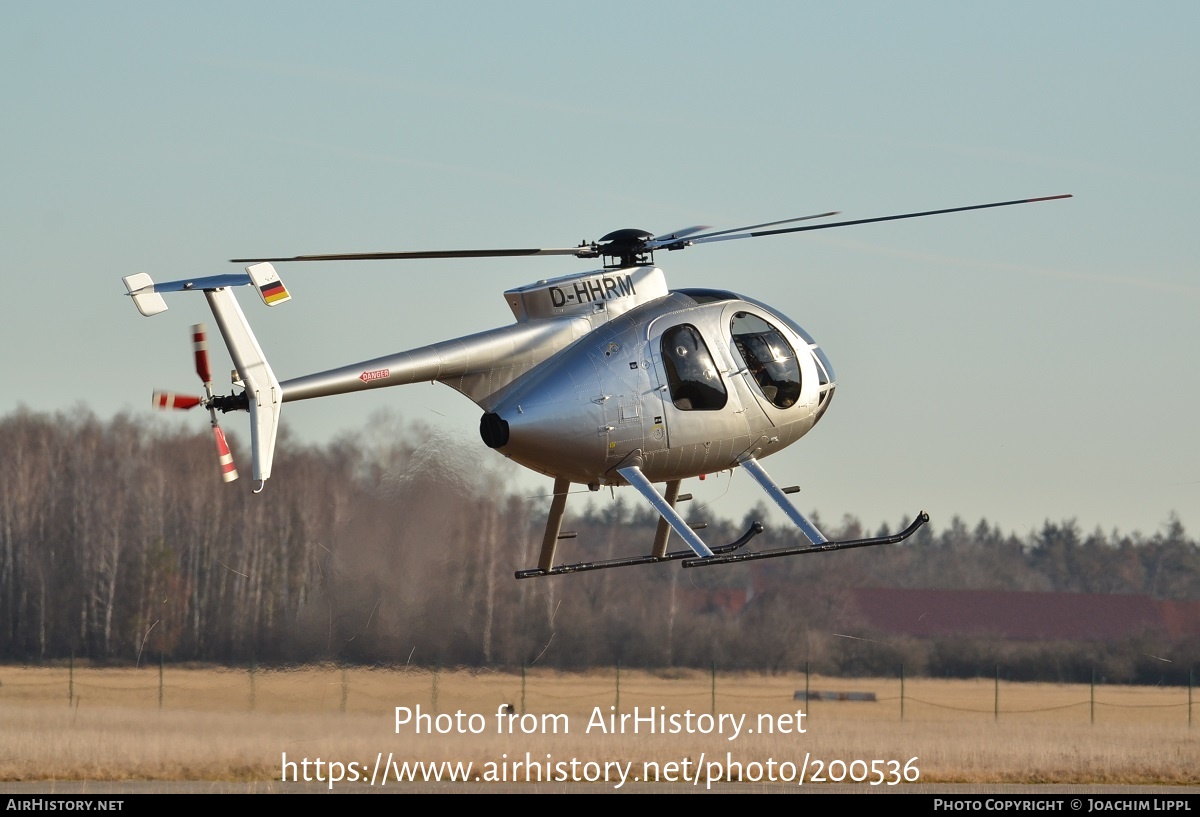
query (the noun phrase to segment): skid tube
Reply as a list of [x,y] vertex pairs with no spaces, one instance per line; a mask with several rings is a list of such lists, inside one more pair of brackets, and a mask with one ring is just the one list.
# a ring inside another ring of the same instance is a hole
[[681,565],[685,568],[689,568],[748,561],[770,558],[818,553],[899,543],[910,537],[929,520],[929,514],[923,511],[918,514],[910,525],[899,533],[888,536],[825,543],[803,547],[789,547],[744,554],[732,553],[716,555],[710,557],[685,559]]
[[[564,565],[545,570],[538,568],[519,570],[515,572],[515,578],[522,579],[573,573],[644,564],[653,564],[695,557],[695,551],[688,549],[669,552],[661,556],[652,556],[632,557]],[[764,526],[758,522],[753,522],[744,534],[732,543],[711,548],[715,557],[705,557],[704,561],[728,556],[744,546],[752,539],[764,531]]]

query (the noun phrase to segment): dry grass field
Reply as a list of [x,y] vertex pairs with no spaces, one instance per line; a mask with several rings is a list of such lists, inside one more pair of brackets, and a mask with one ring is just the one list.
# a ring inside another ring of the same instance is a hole
[[[160,680],[159,669],[76,668],[0,667],[0,780],[211,780],[280,781],[286,758],[295,776],[316,775],[318,757],[344,779],[336,787],[363,787],[382,767],[400,771],[403,762],[472,762],[472,775],[507,779],[570,774],[576,779],[598,776],[616,786],[622,778],[692,779],[793,780],[857,782],[985,783],[1200,784],[1200,722],[1189,728],[1188,689],[1098,686],[1093,703],[1088,685],[1000,684],[998,692],[992,681],[906,680],[903,699],[899,680],[811,678],[811,689],[874,692],[876,702],[793,702],[793,692],[805,689],[805,676],[717,675],[694,671],[569,674],[533,670],[525,676],[501,672],[309,667],[283,671],[166,668]],[[675,732],[648,734],[646,721],[622,734],[600,731],[593,718],[637,713],[674,717]],[[419,735],[412,721],[397,727],[396,707],[424,715]],[[497,716],[503,705],[512,704],[518,717]]]

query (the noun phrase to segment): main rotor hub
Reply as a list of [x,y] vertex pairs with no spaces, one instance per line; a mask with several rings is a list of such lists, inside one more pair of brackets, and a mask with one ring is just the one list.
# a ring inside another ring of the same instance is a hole
[[654,236],[651,232],[635,228],[625,228],[608,233],[600,239],[600,252],[604,260],[604,268],[620,268],[653,264],[653,252],[646,250],[646,241]]

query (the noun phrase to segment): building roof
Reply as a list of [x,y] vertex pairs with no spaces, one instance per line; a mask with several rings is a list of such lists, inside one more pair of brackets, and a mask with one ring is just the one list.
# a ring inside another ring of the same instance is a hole
[[1110,640],[1152,634],[1173,638],[1200,636],[1200,602],[1169,602],[1131,594],[1049,593],[975,590],[930,590],[861,588],[846,590],[867,625],[878,631],[919,637],[984,636],[1023,640]]

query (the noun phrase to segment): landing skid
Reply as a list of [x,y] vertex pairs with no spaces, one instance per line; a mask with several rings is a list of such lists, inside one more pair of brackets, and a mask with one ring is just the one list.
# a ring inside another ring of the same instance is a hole
[[[695,557],[694,551],[688,549],[669,552],[659,556],[653,555],[587,562],[559,566],[546,570],[535,568],[516,571],[515,578],[521,579],[581,572],[619,567],[666,562]],[[743,547],[752,539],[764,530],[763,524],[754,521],[744,534],[732,543],[711,548],[714,555],[729,558],[727,554],[736,556],[735,551]],[[703,562],[716,557],[706,557]]]
[[805,547],[786,547],[751,553],[720,555],[701,558],[694,557],[684,560],[681,566],[688,568],[748,561],[770,558],[818,553],[899,543],[910,537],[930,519],[928,513],[921,511],[907,528],[894,535],[836,542],[826,542]]
[[[687,568],[894,544],[907,540],[930,519],[922,510],[902,532],[887,536],[832,542],[788,500],[787,495],[799,491],[796,487],[780,488],[752,455],[744,456],[738,463],[783,510],[810,544],[805,546],[779,548],[747,553],[736,553],[764,529],[761,523],[754,522],[739,540],[710,549],[695,532],[705,525],[687,523],[676,509],[677,503],[691,499],[691,494],[679,494],[680,480],[667,481],[664,495],[659,493],[642,471],[641,450],[636,450],[613,470],[640,493],[660,515],[650,555],[578,563],[558,566],[554,564],[558,540],[575,538],[575,533],[560,531],[570,485],[567,479],[559,477],[555,479],[552,501],[537,568],[515,571],[515,578],[521,579],[681,560],[683,567]],[[681,537],[691,549],[667,552],[667,541],[672,531]]]

